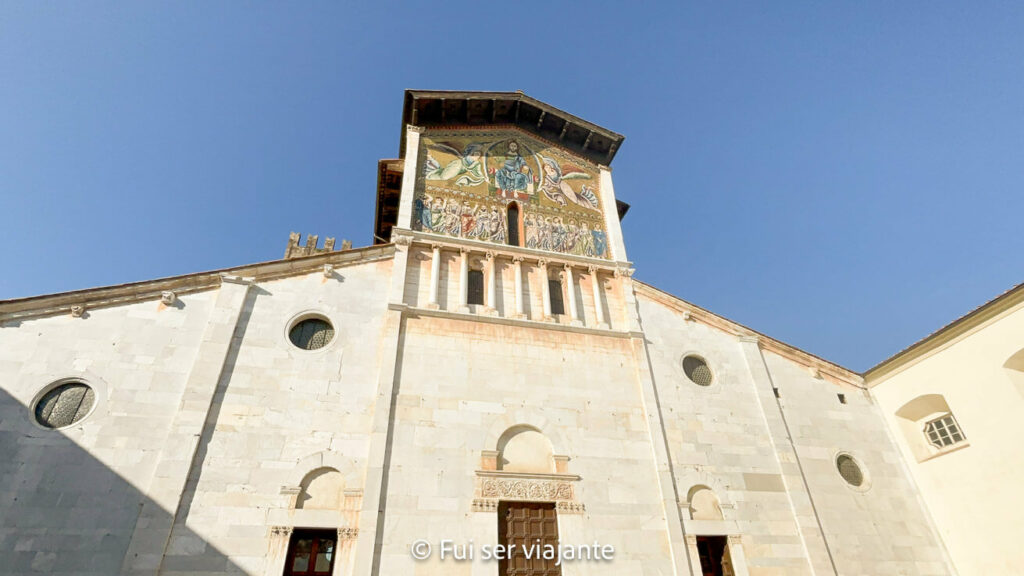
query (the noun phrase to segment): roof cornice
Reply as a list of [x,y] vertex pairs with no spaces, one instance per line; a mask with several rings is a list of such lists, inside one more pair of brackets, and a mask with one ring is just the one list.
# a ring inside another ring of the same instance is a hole
[[624,136],[528,96],[521,92],[442,91],[405,90],[399,156],[405,158],[406,126],[433,128],[453,125],[462,126],[516,125],[530,133],[552,142],[597,164],[608,166],[624,140]]
[[152,280],[52,294],[5,300],[0,300],[0,323],[70,313],[75,308],[88,310],[142,301],[159,299],[166,290],[178,295],[216,289],[225,281],[240,278],[253,281],[265,281],[305,274],[324,269],[325,265],[344,267],[393,257],[395,249],[393,243],[362,248],[324,253],[310,256],[264,262],[235,267]]
[[756,340],[760,348],[776,354],[805,367],[822,378],[838,383],[864,388],[862,377],[858,373],[793,346],[765,335],[748,327],[718,315],[650,285],[633,279],[638,292],[660,303],[680,312],[687,314],[688,318],[718,329],[742,339]]
[[954,343],[1024,305],[1024,283],[1021,283],[946,325],[866,371],[864,375],[866,385],[871,388],[890,375]]

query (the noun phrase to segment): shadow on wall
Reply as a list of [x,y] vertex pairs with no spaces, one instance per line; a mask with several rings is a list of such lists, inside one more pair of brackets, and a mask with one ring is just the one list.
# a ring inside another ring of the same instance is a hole
[[[31,423],[29,409],[0,388],[0,574],[73,574],[77,576],[110,576],[120,574],[142,507],[159,511],[157,518],[147,518],[148,524],[171,527],[172,514],[158,506],[114,471],[75,443],[62,431],[42,430]],[[163,568],[199,574],[243,574],[247,573],[213,546],[194,533],[188,532],[195,545],[188,556],[178,556],[174,561],[190,565]],[[148,538],[146,542],[137,541],[135,550],[144,556],[162,557],[167,538]],[[123,574],[155,574],[156,566]],[[132,454],[117,454],[130,466]],[[189,530],[179,523],[175,531]],[[111,454],[116,446],[110,443]]]

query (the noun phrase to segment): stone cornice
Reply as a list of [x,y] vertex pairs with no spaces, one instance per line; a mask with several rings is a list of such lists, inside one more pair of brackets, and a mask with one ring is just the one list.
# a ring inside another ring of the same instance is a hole
[[73,308],[83,308],[89,310],[149,300],[162,300],[164,292],[173,292],[177,299],[186,294],[215,289],[225,282],[248,283],[272,280],[311,273],[323,273],[324,265],[331,265],[335,269],[380,260],[390,259],[394,253],[394,245],[386,244],[351,250],[338,251],[296,258],[278,260],[224,269],[153,280],[46,295],[0,301],[0,322],[72,313]]
[[483,253],[491,253],[498,257],[510,260],[517,257],[526,260],[535,262],[546,261],[549,266],[555,263],[563,265],[570,265],[586,269],[591,267],[614,274],[617,270],[628,270],[632,268],[632,263],[579,256],[535,249],[466,239],[456,238],[424,232],[395,228],[394,231],[404,236],[411,236],[414,244],[423,244],[428,246],[439,245],[443,250],[458,251],[464,250]]
[[599,328],[549,322],[510,317],[496,316],[463,312],[456,312],[445,310],[415,307],[402,303],[390,303],[388,309],[399,311],[412,318],[423,317],[433,317],[475,322],[479,322],[548,330],[554,330],[602,336],[616,338],[642,338],[642,334],[608,328]]
[[740,341],[755,342],[761,349],[774,353],[820,374],[822,378],[838,383],[864,388],[863,378],[855,372],[790,345],[772,338],[685,301],[677,297],[634,279],[634,285],[637,293],[686,315],[687,320],[699,322],[737,337]]

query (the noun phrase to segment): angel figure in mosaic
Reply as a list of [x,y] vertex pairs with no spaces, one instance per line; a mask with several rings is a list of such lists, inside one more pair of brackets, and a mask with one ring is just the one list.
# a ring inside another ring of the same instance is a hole
[[574,191],[568,181],[579,179],[590,179],[592,176],[570,164],[560,165],[555,159],[544,156],[540,156],[543,166],[544,180],[540,188],[547,198],[561,206],[565,206],[570,202],[588,209],[599,210],[597,195],[584,184],[579,192]]
[[[456,186],[474,186],[484,183],[486,179],[481,159],[484,151],[483,143],[468,143],[461,152],[449,144],[443,142],[427,143],[428,152],[424,167],[424,177],[428,180],[448,181],[455,179]],[[433,150],[457,157],[444,166],[431,156],[429,150]]]

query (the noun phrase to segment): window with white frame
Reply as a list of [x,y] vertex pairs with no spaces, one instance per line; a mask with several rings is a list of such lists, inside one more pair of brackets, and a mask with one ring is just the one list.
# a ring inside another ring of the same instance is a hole
[[938,418],[928,421],[925,425],[924,432],[930,443],[934,446],[940,449],[956,444],[965,440],[965,436],[954,418],[952,414],[946,414]]

